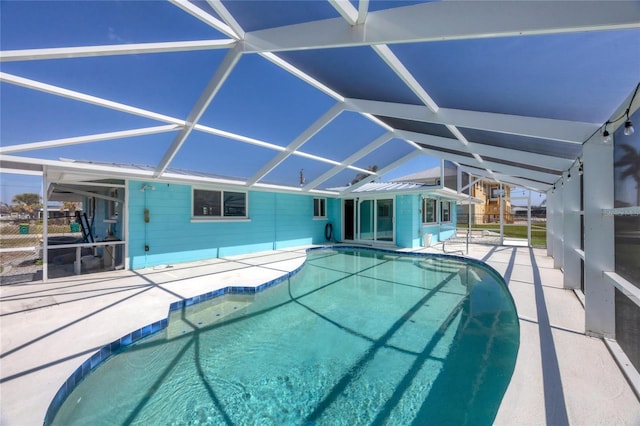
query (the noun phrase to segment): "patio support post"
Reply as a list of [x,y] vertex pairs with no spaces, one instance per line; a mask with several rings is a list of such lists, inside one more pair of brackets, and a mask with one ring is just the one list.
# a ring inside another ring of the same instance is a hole
[[602,144],[602,136],[598,133],[583,145],[583,160],[584,164],[583,185],[585,193],[584,202],[584,254],[585,258],[584,267],[585,319],[585,330],[588,335],[603,338],[614,338],[615,332],[615,298],[614,287],[607,282],[602,271],[614,271],[614,225],[613,216],[603,215],[603,209],[612,209],[614,204],[613,185],[614,174],[613,165],[613,144]]
[[562,178],[556,185],[553,207],[554,219],[552,224],[553,228],[553,257],[554,261],[553,264],[554,268],[559,269],[563,267],[563,230],[562,228],[564,219],[563,204],[563,200],[565,192]]
[[500,229],[500,245],[504,244],[504,192],[504,187],[502,183],[500,183],[499,188],[499,207]]
[[527,205],[527,238],[528,246],[531,247],[533,246],[532,241],[531,228],[532,224],[531,211],[531,191],[528,192]]
[[576,249],[580,249],[580,179],[578,170],[575,168],[563,173],[564,184],[563,193],[563,205],[564,209],[563,220],[563,256],[564,260],[563,271],[563,286],[567,289],[580,289],[580,274],[581,262]]
[[547,256],[553,256],[553,228],[554,214],[553,210],[555,202],[555,190],[548,190],[546,193],[546,238]]
[[43,168],[43,183],[42,181],[43,189],[43,219],[42,242],[42,278],[43,282],[48,282],[48,187],[47,168],[45,165]]

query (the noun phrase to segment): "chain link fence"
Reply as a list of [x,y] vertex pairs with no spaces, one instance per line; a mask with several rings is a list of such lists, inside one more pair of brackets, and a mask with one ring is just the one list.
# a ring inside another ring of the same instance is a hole
[[[34,281],[42,279],[42,268],[43,258],[42,254],[43,236],[43,221],[31,219],[5,219],[0,221],[0,285],[13,284]],[[49,219],[47,223],[50,246],[56,244],[69,244],[83,241],[79,225],[70,217],[60,217],[62,218]],[[56,257],[65,255],[67,251],[75,249],[49,249],[50,270],[48,275],[52,277],[69,275],[69,272],[73,273],[73,259],[64,259]],[[71,261],[71,268],[66,266],[69,260]]]

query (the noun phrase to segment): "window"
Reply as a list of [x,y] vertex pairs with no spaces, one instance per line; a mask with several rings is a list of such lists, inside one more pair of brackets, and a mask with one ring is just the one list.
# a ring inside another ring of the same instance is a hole
[[451,202],[447,201],[442,201],[441,204],[441,222],[450,222],[451,220],[451,215],[450,217],[451,211]]
[[193,207],[192,213],[193,217],[203,218],[238,217],[247,218],[247,194],[243,192],[205,190],[193,189],[192,207]]
[[422,219],[422,223],[435,223],[437,220],[436,215],[436,211],[437,200],[430,198],[423,198]]
[[326,199],[322,198],[315,198],[313,199],[314,207],[314,218],[326,218]]

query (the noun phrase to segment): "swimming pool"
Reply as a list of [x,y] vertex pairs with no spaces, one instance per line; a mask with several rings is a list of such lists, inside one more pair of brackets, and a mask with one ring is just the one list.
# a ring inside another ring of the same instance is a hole
[[276,286],[255,294],[231,294],[172,312],[165,329],[131,345],[104,361],[79,383],[58,409],[52,424],[238,424],[346,424],[491,424],[512,374],[519,345],[519,328],[515,306],[501,276],[482,263],[449,256],[416,256],[387,251],[334,248],[310,251],[303,270]]

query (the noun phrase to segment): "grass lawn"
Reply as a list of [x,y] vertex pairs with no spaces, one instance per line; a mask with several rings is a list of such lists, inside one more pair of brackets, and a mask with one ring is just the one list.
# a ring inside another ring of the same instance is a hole
[[[535,247],[546,247],[546,222],[532,224],[531,233],[532,245]],[[508,238],[520,238],[527,239],[527,225],[504,225],[504,236]],[[491,230],[498,233],[500,232],[500,224],[476,224],[472,225],[472,229],[484,229]],[[468,226],[458,226],[458,229],[462,230],[466,230]]]

